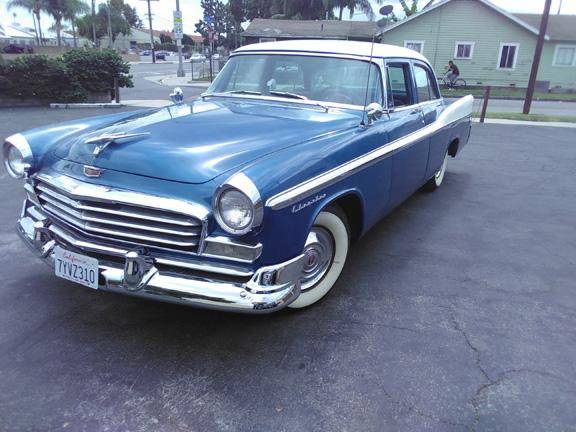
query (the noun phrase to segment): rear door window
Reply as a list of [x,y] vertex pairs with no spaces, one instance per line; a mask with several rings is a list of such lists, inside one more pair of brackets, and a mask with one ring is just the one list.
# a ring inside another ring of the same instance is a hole
[[387,79],[388,99],[388,107],[393,107],[397,108],[414,104],[414,98],[413,100],[410,70],[410,64],[407,62],[391,62],[387,64],[387,71],[388,75]]
[[432,79],[431,73],[428,68],[422,65],[416,64],[414,66],[414,76],[416,87],[417,94],[419,102],[424,102],[435,99],[439,97],[436,86]]

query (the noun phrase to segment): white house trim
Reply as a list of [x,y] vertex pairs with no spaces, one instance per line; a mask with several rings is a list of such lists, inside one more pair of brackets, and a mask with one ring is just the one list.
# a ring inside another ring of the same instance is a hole
[[[517,17],[487,0],[475,0],[480,2],[524,28],[537,36],[539,34],[539,30],[531,26]],[[417,13],[383,29],[381,33],[385,33],[396,28],[397,27],[406,23],[436,9],[445,5],[454,0],[441,0],[441,1],[428,7]],[[550,40],[550,36],[546,35],[544,40]]]
[[[457,41],[455,42],[454,53],[454,59],[464,59],[462,60],[472,59],[474,54],[475,42],[471,41]],[[470,45],[470,56],[468,57],[458,57],[458,45]]]
[[[576,66],[576,45],[564,44],[557,44],[555,47],[554,55],[552,65],[558,67],[572,67]],[[575,54],[572,60],[572,65],[557,64],[557,55],[560,48],[571,48],[575,50]]]
[[[499,70],[515,70],[518,57],[519,53],[520,44],[515,42],[502,42],[504,43],[500,43],[499,53],[498,55],[496,67]],[[500,62],[503,49],[504,46],[514,46],[516,47],[513,64],[511,68],[501,67],[500,66]]]
[[407,44],[420,44],[421,46],[420,54],[423,54],[424,50],[425,42],[425,40],[404,40],[404,48],[408,48]]

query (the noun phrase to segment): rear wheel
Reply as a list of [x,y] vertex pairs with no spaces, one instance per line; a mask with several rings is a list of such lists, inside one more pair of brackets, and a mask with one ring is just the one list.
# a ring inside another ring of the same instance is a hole
[[448,158],[448,152],[446,152],[444,159],[441,166],[431,179],[430,178],[423,188],[428,191],[434,191],[442,185],[443,179],[445,175],[447,166]]
[[294,302],[289,305],[290,308],[304,308],[317,302],[329,292],[339,277],[346,261],[350,240],[350,232],[345,214],[338,208],[331,208],[321,212],[317,217],[305,243],[304,250],[305,259],[301,282],[301,294]]
[[465,88],[467,85],[466,81],[464,79],[460,78],[459,78],[455,80],[453,86],[455,88]]

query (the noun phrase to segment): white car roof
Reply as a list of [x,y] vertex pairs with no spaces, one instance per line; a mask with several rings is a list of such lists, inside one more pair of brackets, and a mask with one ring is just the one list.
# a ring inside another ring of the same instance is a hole
[[[268,42],[246,45],[235,50],[234,53],[250,52],[255,51],[279,51],[324,53],[362,56],[369,57],[371,52],[371,42],[335,40],[285,40],[287,41]],[[419,53],[413,50],[393,45],[374,43],[373,56],[379,58],[392,58],[396,57],[420,60],[429,63],[427,59]]]

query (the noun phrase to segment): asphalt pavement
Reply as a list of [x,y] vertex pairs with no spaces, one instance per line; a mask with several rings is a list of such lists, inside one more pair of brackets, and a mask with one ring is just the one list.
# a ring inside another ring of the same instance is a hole
[[[56,278],[18,239],[13,229],[24,195],[21,183],[2,173],[0,180],[0,366],[0,431],[337,431],[575,431],[576,406],[576,260],[576,133],[573,129],[474,124],[470,143],[459,158],[450,161],[444,185],[435,193],[417,193],[376,226],[352,248],[348,264],[332,293],[315,307],[265,316],[246,316],[198,310],[90,290]],[[0,110],[0,138],[26,128],[102,112],[101,110]]]

